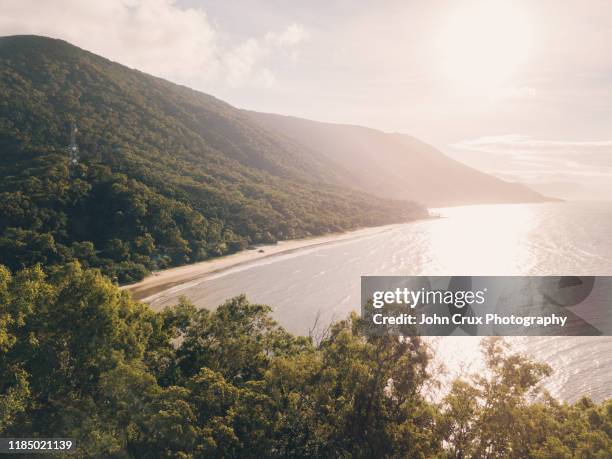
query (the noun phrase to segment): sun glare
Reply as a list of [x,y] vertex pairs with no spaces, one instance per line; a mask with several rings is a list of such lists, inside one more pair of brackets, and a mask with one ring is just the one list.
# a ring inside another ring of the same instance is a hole
[[511,83],[528,56],[531,38],[531,29],[526,12],[520,9],[516,2],[492,1],[482,1],[468,5],[464,4],[448,16],[439,37],[439,52],[443,74],[452,82],[481,90],[496,89]]

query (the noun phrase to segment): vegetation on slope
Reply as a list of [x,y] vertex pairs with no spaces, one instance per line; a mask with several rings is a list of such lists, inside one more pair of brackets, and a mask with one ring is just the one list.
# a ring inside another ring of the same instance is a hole
[[[260,128],[240,111],[214,98],[122,66],[58,40],[30,36],[0,37],[0,250],[0,261],[14,270],[39,263],[49,267],[78,259],[84,266],[98,267],[121,283],[141,279],[149,270],[193,262],[235,251],[252,244],[409,220],[424,214],[424,210],[413,203],[379,199],[335,185],[332,167],[315,155],[306,155],[291,143]],[[77,120],[81,161],[76,167],[69,166],[66,148],[70,142],[70,120]]]
[[540,381],[552,371],[549,367],[508,352],[501,340],[486,340],[483,349],[488,371],[474,378],[456,380],[444,400],[434,403],[423,394],[436,380],[430,372],[430,350],[417,336],[401,340],[391,336],[367,337],[357,316],[335,324],[319,343],[287,333],[269,317],[270,308],[236,297],[214,311],[197,310],[186,301],[157,313],[134,301],[96,270],[85,270],[73,262],[49,275],[35,267],[13,274],[0,266],[0,435],[4,437],[70,437],[76,439],[79,457],[284,458],[369,458],[373,457],[444,458],[608,458],[612,447],[612,400],[598,405],[585,398],[572,405],[558,402],[541,390]]

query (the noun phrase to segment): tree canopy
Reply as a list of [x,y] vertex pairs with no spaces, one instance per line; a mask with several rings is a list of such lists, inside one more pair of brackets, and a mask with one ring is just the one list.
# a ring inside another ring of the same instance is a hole
[[419,337],[368,336],[356,314],[333,325],[320,341],[291,335],[271,319],[269,306],[250,304],[243,295],[227,301],[214,311],[198,310],[185,300],[158,313],[133,300],[97,271],[72,263],[47,274],[37,266],[14,273],[0,267],[0,436],[76,438],[79,455],[87,457],[277,458],[398,457],[423,458],[608,458],[612,447],[612,400],[597,404],[585,398],[573,404],[559,402],[542,390],[541,382],[553,369],[512,352],[501,339],[484,340],[483,353],[487,371],[475,376],[456,380],[443,400],[431,401],[426,389],[435,377],[431,370],[431,350]]

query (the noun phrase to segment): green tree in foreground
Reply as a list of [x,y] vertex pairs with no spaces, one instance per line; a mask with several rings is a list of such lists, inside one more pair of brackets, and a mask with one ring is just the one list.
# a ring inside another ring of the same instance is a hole
[[501,340],[486,340],[483,350],[488,371],[474,378],[455,381],[445,399],[435,404],[424,394],[433,377],[429,372],[430,350],[420,338],[368,337],[357,315],[335,324],[319,343],[287,333],[270,318],[270,307],[250,304],[243,296],[231,299],[213,311],[198,310],[185,301],[157,313],[134,301],[98,272],[71,263],[47,273],[36,267],[13,274],[0,267],[0,436],[77,438],[80,457],[281,458],[369,458],[373,457],[444,458],[608,458],[612,449],[612,403],[595,404],[586,398],[572,405],[557,402],[540,389],[541,379],[551,373],[549,367],[510,353]]
[[573,405],[558,402],[545,391],[540,384],[543,378],[552,375],[552,370],[548,365],[532,361],[522,355],[508,353],[508,344],[499,338],[490,338],[483,341],[483,353],[487,369],[486,374],[473,376],[470,380],[455,380],[441,407],[441,426],[447,446],[444,457],[462,458],[609,458],[612,452],[612,399],[598,406],[586,398]]

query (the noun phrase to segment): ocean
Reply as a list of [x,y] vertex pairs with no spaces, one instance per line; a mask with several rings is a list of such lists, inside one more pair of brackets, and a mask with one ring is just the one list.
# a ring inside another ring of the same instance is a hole
[[[153,307],[175,304],[179,296],[185,295],[198,306],[212,308],[235,295],[245,293],[250,301],[272,305],[275,319],[291,332],[302,334],[315,333],[333,321],[345,318],[351,311],[360,309],[360,276],[368,275],[612,275],[612,203],[563,202],[557,203],[468,206],[432,210],[439,218],[407,223],[376,234],[307,248],[258,260],[173,287],[147,300]],[[612,337],[525,337],[509,339],[513,347],[551,365],[555,372],[545,385],[556,396],[571,402],[585,394],[597,400],[612,396]],[[475,337],[431,338],[439,363],[445,364],[450,375],[465,371],[477,371],[481,363],[478,350],[480,339]]]

